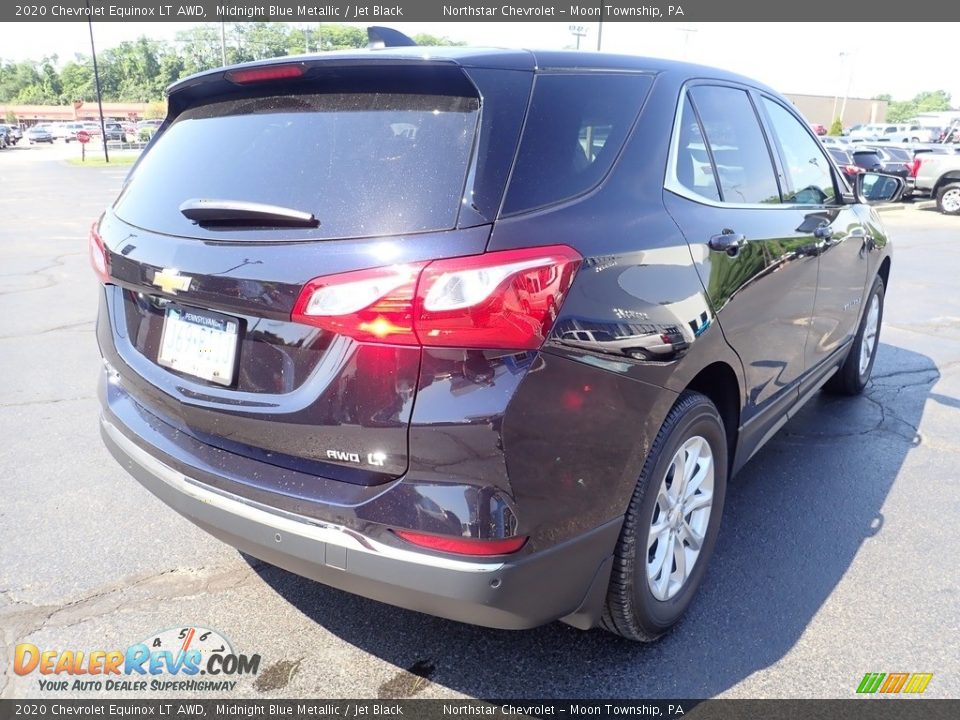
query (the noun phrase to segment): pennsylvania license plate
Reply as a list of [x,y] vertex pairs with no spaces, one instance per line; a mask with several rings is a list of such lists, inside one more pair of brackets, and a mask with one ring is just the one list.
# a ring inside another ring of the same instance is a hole
[[223,385],[232,385],[237,353],[237,344],[239,333],[239,321],[233,318],[196,310],[173,306],[167,308],[161,339],[158,363],[173,370]]

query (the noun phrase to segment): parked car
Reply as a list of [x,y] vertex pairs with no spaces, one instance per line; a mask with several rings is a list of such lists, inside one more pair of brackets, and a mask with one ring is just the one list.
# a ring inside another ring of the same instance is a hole
[[960,152],[929,152],[916,155],[911,171],[917,192],[930,194],[936,201],[938,210],[942,213],[950,215],[960,215]]
[[[881,148],[874,146],[866,147],[854,146],[851,153],[855,164],[864,170],[898,176],[905,180],[909,175],[909,167],[910,157],[906,152],[896,148]],[[899,151],[897,153],[891,152],[895,150]]]
[[106,122],[104,126],[106,134],[106,139],[109,141],[124,141],[124,132],[120,123],[116,122]]
[[5,124],[4,126],[7,130],[8,139],[11,145],[16,145],[23,136],[23,132],[19,126],[15,124]]
[[63,139],[66,144],[77,140],[77,133],[82,130],[87,130],[85,123],[79,122],[73,122],[69,123],[65,123],[57,127],[53,132],[55,139]]
[[146,488],[211,534],[277,566],[370,598],[456,620],[501,628],[527,628],[558,619],[580,628],[598,626],[635,640],[653,641],[677,622],[701,585],[719,530],[728,478],[820,387],[851,396],[863,392],[876,356],[891,257],[888,235],[866,202],[896,199],[903,180],[864,172],[850,189],[793,104],[769,87],[717,69],[644,58],[598,54],[405,47],[270,60],[206,72],[170,88],[170,116],[115,201],[91,228],[89,248],[100,286],[97,334],[103,357],[101,434],[112,455]]
[[810,123],[810,126],[817,136],[826,136],[828,132],[827,128],[823,125],[818,123]]
[[828,147],[827,150],[848,182],[853,186],[858,180],[857,176],[866,171],[855,163],[851,153],[847,150],[839,147]]
[[47,143],[52,145],[54,140],[53,136],[47,126],[41,125],[29,127],[25,134],[29,144],[42,143]]
[[0,125],[0,149],[5,149],[12,146],[14,144],[12,138],[11,138],[9,129],[4,125]]
[[923,133],[920,125],[916,124],[867,124],[849,132],[850,139],[872,142],[882,141],[901,142],[921,142],[920,137]]
[[847,147],[852,144],[850,139],[846,136],[827,136],[819,137],[824,146],[832,146]]

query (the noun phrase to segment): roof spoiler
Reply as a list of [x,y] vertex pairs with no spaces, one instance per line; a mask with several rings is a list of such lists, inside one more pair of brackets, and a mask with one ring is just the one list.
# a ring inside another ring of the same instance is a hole
[[389,47],[401,47],[416,46],[417,44],[413,39],[402,33],[391,28],[378,26],[371,26],[367,28],[368,40],[368,49],[375,49]]

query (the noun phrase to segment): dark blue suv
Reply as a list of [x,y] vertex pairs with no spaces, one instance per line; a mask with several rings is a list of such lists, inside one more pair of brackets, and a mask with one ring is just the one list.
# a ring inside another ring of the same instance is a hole
[[195,75],[170,88],[168,116],[90,237],[91,260],[102,284],[97,338],[104,358],[101,429],[110,452],[150,491],[211,534],[258,558],[349,592],[448,618],[501,628],[526,628],[558,619],[583,629],[599,625],[630,638],[652,641],[678,621],[700,584],[717,537],[727,480],[822,386],[848,395],[863,391],[874,361],[891,261],[888,239],[868,201],[895,200],[903,181],[865,172],[851,188],[789,101],[760,83],[708,68],[628,56],[454,48],[392,48],[258,62]]

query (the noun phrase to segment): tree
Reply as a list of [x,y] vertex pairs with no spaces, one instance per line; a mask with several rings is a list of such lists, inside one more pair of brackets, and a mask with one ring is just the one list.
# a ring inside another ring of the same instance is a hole
[[467,44],[464,41],[452,40],[444,36],[437,36],[426,33],[418,33],[411,38],[419,45],[430,46],[463,46]]
[[[925,91],[918,94],[910,101],[889,101],[886,118],[888,122],[898,123],[913,119],[919,113],[951,110],[951,95],[943,90]],[[890,99],[889,95],[879,96],[875,99]]]
[[843,133],[843,126],[842,122],[839,118],[835,118],[832,123],[829,129],[829,136],[841,136]]

